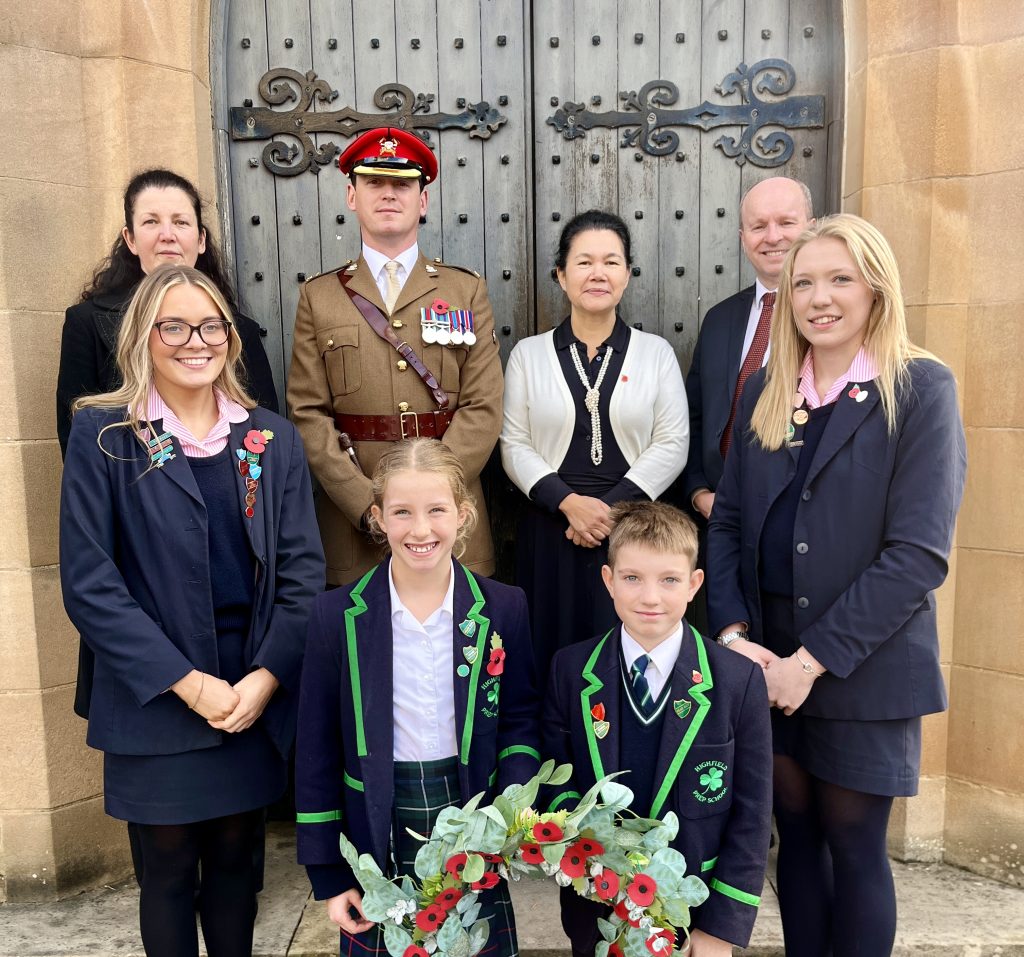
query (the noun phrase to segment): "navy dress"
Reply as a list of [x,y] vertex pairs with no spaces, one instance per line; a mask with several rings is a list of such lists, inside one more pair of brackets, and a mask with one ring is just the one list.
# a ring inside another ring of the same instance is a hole
[[[614,388],[618,381],[630,335],[630,328],[618,318],[608,339],[602,344],[593,360],[588,362],[586,346],[575,338],[569,317],[554,331],[554,348],[573,401],[575,420],[569,447],[556,473],[544,477],[532,488],[517,546],[517,584],[525,590],[531,612],[531,629],[537,673],[542,684],[546,679],[551,658],[558,649],[609,630],[617,621],[613,605],[601,578],[601,567],[607,562],[607,542],[593,549],[575,545],[564,536],[568,523],[557,507],[570,492],[601,499],[609,505],[626,500],[647,499],[645,493],[625,476],[630,467],[617,443],[610,424],[609,409]],[[598,410],[601,424],[603,461],[595,467],[591,458],[591,417],[584,405],[585,389],[573,363],[570,347],[575,343],[590,384],[595,384],[604,362],[610,363],[602,383]]]
[[[104,752],[105,811],[113,817],[140,824],[186,824],[264,807],[281,798],[287,783],[287,764],[259,721],[241,733],[221,733],[218,746],[164,755],[127,755]],[[233,685],[246,674],[244,650],[249,631],[254,594],[255,564],[245,531],[235,481],[235,459],[229,447],[212,457],[187,458],[208,512],[208,549],[213,572],[211,598],[214,609],[219,677]],[[206,720],[196,713],[195,721]]]
[[[891,720],[844,720],[809,716],[800,709],[788,716],[775,707],[771,710],[774,753],[794,758],[801,767],[815,777],[859,792],[889,796],[909,796],[917,793],[921,744],[921,717]],[[798,504],[812,461],[836,406],[832,403],[812,410],[803,431],[797,469],[787,489],[776,500],[766,518],[760,541],[760,583],[765,647],[781,657],[791,656],[801,643],[794,624],[793,539]]]

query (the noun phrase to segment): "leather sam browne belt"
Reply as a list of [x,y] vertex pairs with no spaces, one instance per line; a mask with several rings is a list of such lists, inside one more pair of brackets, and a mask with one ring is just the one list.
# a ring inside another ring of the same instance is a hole
[[455,412],[448,410],[439,410],[431,412],[420,413],[408,412],[390,415],[335,414],[334,419],[338,431],[345,433],[354,441],[397,441],[414,437],[442,438],[453,419]]

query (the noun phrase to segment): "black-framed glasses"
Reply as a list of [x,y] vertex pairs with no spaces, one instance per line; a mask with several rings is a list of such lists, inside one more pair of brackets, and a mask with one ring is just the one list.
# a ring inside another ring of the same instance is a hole
[[161,340],[167,346],[184,346],[190,341],[194,333],[198,333],[202,342],[209,346],[219,346],[227,342],[231,325],[229,321],[222,319],[214,320],[210,319],[198,325],[193,325],[180,320],[164,320],[153,323]]

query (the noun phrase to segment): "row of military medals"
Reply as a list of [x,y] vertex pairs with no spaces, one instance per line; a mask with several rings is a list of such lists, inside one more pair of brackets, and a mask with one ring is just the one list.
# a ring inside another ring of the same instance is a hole
[[421,308],[421,335],[424,342],[430,344],[473,346],[477,340],[473,315],[472,311],[450,309],[442,313],[430,308]]

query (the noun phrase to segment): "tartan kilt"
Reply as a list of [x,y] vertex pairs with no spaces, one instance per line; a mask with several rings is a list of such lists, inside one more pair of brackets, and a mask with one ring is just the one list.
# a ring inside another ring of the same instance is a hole
[[[448,807],[462,805],[456,757],[427,762],[394,762],[394,797],[392,842],[398,875],[414,875],[414,862],[421,843],[406,832],[408,828],[424,836],[429,836],[441,811]],[[479,957],[518,957],[518,947],[513,910],[507,883],[501,880],[498,885],[480,895],[480,917],[488,919],[490,930],[487,942]],[[361,934],[352,935],[344,931],[340,933],[340,957],[385,957],[388,953],[381,930],[375,927]]]

